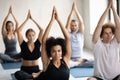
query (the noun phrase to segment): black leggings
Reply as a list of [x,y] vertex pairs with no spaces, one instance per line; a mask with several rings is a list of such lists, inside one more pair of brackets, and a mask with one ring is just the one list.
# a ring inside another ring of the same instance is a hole
[[27,66],[21,66],[21,70],[16,72],[14,73],[16,74],[14,74],[17,80],[24,80],[29,79],[33,79],[32,73],[35,72],[39,72],[40,70],[39,71],[39,66],[25,67]]
[[[116,80],[120,79],[120,75],[117,76],[113,79],[111,80]],[[104,80],[102,79],[97,77],[93,77],[96,78],[98,80]]]
[[117,76],[112,80],[120,80],[120,75],[119,75]]

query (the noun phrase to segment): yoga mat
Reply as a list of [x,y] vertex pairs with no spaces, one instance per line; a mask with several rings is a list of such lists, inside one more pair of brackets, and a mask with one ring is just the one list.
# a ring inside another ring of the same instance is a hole
[[92,68],[71,68],[70,71],[71,74],[74,78],[87,77],[93,76],[94,69]]
[[21,67],[21,62],[12,62],[10,63],[2,63],[3,70],[4,69],[16,69]]

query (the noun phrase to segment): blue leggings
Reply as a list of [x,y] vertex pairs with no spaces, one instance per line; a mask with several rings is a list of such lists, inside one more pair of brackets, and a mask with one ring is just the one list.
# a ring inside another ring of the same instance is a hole
[[[118,75],[113,79],[111,80],[119,80],[120,79],[120,75]],[[102,79],[97,77],[93,77],[96,78],[98,80],[104,80]]]

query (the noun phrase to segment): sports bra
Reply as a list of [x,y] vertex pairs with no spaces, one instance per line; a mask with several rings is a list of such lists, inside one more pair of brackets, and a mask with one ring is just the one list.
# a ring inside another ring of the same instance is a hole
[[35,46],[33,51],[31,52],[28,47],[28,43],[24,41],[22,43],[20,46],[21,48],[21,57],[25,60],[37,60],[41,55],[40,48],[41,44],[38,39],[37,39],[34,43]]

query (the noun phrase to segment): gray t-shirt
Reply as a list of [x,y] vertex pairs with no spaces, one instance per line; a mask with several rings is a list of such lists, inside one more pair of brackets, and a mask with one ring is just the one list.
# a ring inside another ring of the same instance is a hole
[[69,33],[71,40],[71,47],[72,51],[71,58],[77,58],[75,57],[80,58],[81,58],[81,56],[83,52],[84,38],[83,34],[78,31],[79,32],[74,33],[76,34]]

